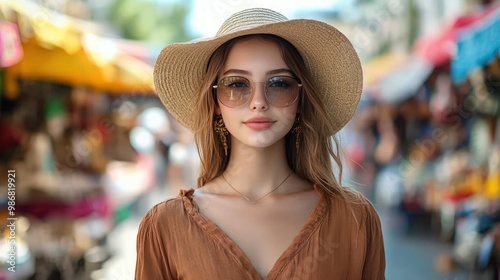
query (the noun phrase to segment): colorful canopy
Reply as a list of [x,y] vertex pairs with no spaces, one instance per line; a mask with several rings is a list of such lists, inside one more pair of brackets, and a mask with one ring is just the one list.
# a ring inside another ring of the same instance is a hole
[[[492,21],[497,20],[500,15],[500,3],[497,3],[490,6],[486,9],[479,12],[458,17],[439,31],[439,32],[420,38],[415,45],[414,50],[421,57],[436,66],[442,65],[451,61],[451,59],[457,56],[457,43],[461,34],[468,29],[474,29],[485,24],[492,25]],[[496,32],[496,35],[490,39],[498,43],[498,29],[491,28],[492,32]],[[494,27],[498,27],[497,23]]]
[[85,25],[79,20],[57,14],[52,17],[32,16],[36,14],[40,14],[42,10],[37,13],[33,11],[35,3],[27,3],[27,1],[7,1],[8,5],[17,15],[17,19],[21,36],[24,40],[22,47],[24,55],[20,62],[6,69],[6,94],[11,97],[18,95],[17,80],[21,79],[52,82],[77,86],[81,86],[108,93],[149,94],[154,92],[152,77],[153,69],[150,65],[122,51],[113,44],[113,40],[95,34],[85,29]]

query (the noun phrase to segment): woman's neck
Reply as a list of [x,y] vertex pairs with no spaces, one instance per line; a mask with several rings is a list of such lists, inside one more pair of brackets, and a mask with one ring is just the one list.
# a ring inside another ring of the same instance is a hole
[[[248,147],[232,149],[228,166],[224,172],[224,177],[232,187],[236,188],[238,191],[253,197],[258,197],[275,189],[291,172],[287,162],[284,146],[281,145],[262,149]],[[279,188],[284,190],[284,185]]]

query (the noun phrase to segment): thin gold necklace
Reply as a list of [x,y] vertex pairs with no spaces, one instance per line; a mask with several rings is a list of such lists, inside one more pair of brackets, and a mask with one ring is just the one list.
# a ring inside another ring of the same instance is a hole
[[242,193],[233,187],[227,180],[224,175],[223,173],[222,176],[222,177],[227,184],[236,192],[244,198],[253,205],[254,204],[266,197],[275,191],[290,177],[293,172],[293,169],[287,176],[279,185],[269,192],[260,198],[254,201],[253,201],[246,196]]

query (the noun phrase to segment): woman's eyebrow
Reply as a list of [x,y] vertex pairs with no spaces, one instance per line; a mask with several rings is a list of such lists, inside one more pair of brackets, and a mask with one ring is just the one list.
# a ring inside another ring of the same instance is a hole
[[265,73],[268,75],[271,75],[283,73],[287,73],[292,75],[293,74],[291,70],[284,68],[281,68],[277,69],[271,70]]
[[231,73],[236,74],[241,74],[250,75],[251,73],[252,72],[240,69],[229,69],[225,71],[222,75],[226,75]]
[[[234,74],[238,74],[251,75],[251,72],[246,70],[238,69],[228,69],[221,75],[225,75],[233,73]],[[282,73],[286,73],[293,74],[289,69],[283,68],[278,68],[280,69],[275,69],[267,71],[266,74],[266,75],[270,75]]]

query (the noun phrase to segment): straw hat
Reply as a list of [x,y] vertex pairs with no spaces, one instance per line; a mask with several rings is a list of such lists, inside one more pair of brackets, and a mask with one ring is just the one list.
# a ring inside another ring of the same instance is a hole
[[273,34],[288,41],[297,48],[318,87],[320,95],[334,129],[330,134],[334,134],[339,130],[352,118],[361,95],[362,87],[362,71],[359,59],[352,45],[344,35],[333,27],[320,21],[301,19],[289,20],[284,16],[272,10],[260,8],[253,8],[238,12],[229,17],[221,26],[215,37],[194,42],[173,44],[164,48],[157,59],[154,71],[154,81],[157,94],[170,113],[182,124],[192,131],[194,130],[194,117],[196,101],[209,60],[213,52],[224,43],[236,37],[253,34]]

